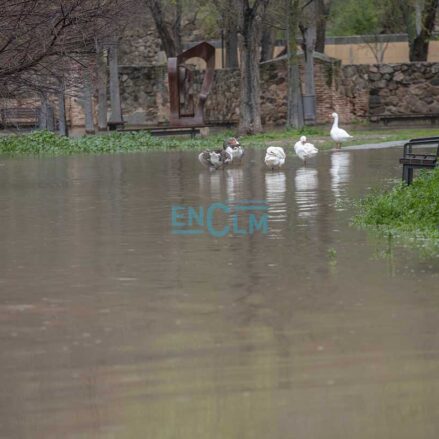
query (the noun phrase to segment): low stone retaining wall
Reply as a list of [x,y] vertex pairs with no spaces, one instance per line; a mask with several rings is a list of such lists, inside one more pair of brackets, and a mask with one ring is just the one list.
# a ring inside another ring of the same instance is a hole
[[395,115],[439,113],[439,63],[421,63],[345,66],[344,71],[345,77],[353,84],[366,80],[368,85],[369,93],[369,114],[372,120],[376,115]]
[[[342,66],[335,60],[321,56],[315,56],[315,77],[317,116],[317,124],[331,123],[331,112],[339,112],[341,123],[348,123],[356,121],[379,120],[380,115],[439,114],[439,63],[415,63],[372,65],[348,65]],[[166,66],[119,66],[122,109],[124,118],[130,125],[158,125],[168,122],[169,104],[167,70]],[[267,126],[285,126],[287,110],[286,100],[287,88],[286,76],[287,72],[285,59],[279,59],[260,65],[261,85],[261,114],[263,124]],[[224,69],[215,71],[213,86],[206,105],[206,121],[213,123],[237,123],[239,119],[240,70]],[[83,112],[79,98],[67,98],[67,116],[73,126],[82,126],[84,122]],[[201,83],[201,72],[195,72],[194,91],[196,95]],[[12,107],[21,105],[8,103]]]
[[[169,106],[167,71],[165,67],[159,66],[146,67],[132,66],[120,66],[121,96],[124,118],[129,124],[149,124],[154,125],[165,122],[168,118]],[[343,70],[337,61],[323,57],[315,59],[315,74],[317,117],[317,123],[331,122],[330,113],[337,111],[344,123],[367,118],[369,97],[367,87],[367,81],[352,83],[344,81]],[[285,59],[280,59],[272,62],[262,64],[260,68],[261,80],[261,114],[263,124],[271,126],[281,126],[285,124],[287,112],[286,98],[287,88],[286,76],[287,72]],[[216,123],[237,122],[239,118],[240,70],[223,69],[215,71],[214,82],[206,106],[206,121]],[[196,94],[201,82],[201,73],[196,71],[194,83],[194,93]]]

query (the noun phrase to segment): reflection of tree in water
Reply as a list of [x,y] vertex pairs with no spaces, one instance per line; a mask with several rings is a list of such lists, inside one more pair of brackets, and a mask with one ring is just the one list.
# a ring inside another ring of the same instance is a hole
[[[199,173],[199,181],[200,195],[201,193],[206,202],[210,201],[211,202],[224,201],[222,198],[223,188],[224,190],[223,183],[224,175],[223,171],[211,171],[207,170]],[[208,207],[209,202],[206,206]]]

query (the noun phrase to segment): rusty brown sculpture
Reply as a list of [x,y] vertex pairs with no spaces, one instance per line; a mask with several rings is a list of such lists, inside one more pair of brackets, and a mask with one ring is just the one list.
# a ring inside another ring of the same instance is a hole
[[[203,42],[174,57],[168,59],[168,72],[170,103],[170,126],[179,127],[199,127],[204,125],[204,106],[212,84],[213,80],[215,61],[215,48],[210,44]],[[197,57],[202,58],[206,63],[206,68],[200,93],[198,99],[197,105],[195,106],[192,88],[192,71],[183,64],[189,59]]]

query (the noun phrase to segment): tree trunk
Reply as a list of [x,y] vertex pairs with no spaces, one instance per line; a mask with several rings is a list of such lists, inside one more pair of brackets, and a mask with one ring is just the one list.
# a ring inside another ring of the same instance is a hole
[[41,98],[41,102],[39,118],[39,129],[44,130],[46,130],[48,126],[48,107],[49,105],[47,95],[44,93],[42,93]]
[[64,83],[61,82],[60,85],[58,95],[58,108],[59,118],[58,131],[60,135],[64,136],[68,136],[68,129],[66,117],[65,104],[65,88]]
[[225,38],[226,60],[226,67],[231,68],[238,68],[239,65],[238,60],[238,35],[236,29],[229,29],[226,33]]
[[89,76],[89,72],[85,72],[83,82],[82,103],[84,112],[85,120],[85,130],[86,134],[95,134],[95,129],[93,119],[93,110],[92,93],[92,89]]
[[107,103],[107,70],[106,61],[102,45],[97,42],[96,45],[96,58],[97,84],[98,106],[97,110],[98,114],[98,131],[107,131],[107,110],[108,112]]
[[237,15],[236,5],[233,0],[228,0],[220,7],[218,7],[218,11],[221,16],[224,30],[226,57],[225,64],[227,68],[238,68],[239,65],[238,60],[238,44]]
[[427,61],[428,56],[429,44],[434,28],[436,13],[438,8],[439,0],[425,0],[421,21],[421,31],[414,40],[410,49],[410,61]]
[[119,84],[117,42],[113,41],[109,48],[109,60],[110,82],[110,92],[111,114],[109,120],[110,123],[115,124],[122,124],[122,117],[120,97],[120,93]]
[[182,40],[182,31],[181,27],[182,17],[182,4],[181,0],[175,0],[176,2],[175,6],[176,8],[176,16],[174,30],[174,39],[176,51],[176,55],[182,52],[183,51]]
[[316,39],[316,29],[314,21],[310,21],[309,26],[305,32],[305,79],[304,83],[305,87],[304,106],[304,118],[307,124],[314,125],[316,121],[316,110],[315,89],[314,66],[314,50]]
[[425,0],[423,9],[420,19],[419,16],[419,5],[417,2],[416,6],[406,0],[401,2],[401,10],[407,31],[409,43],[409,57],[411,62],[422,61],[427,61],[428,56],[429,44],[434,28],[436,15],[439,3],[439,0]]
[[272,29],[268,25],[264,25],[262,30],[261,45],[261,62],[267,61],[272,59],[273,57],[274,44],[273,39],[273,34]]
[[287,77],[288,81],[287,100],[287,107],[288,111],[287,115],[286,128],[302,129],[304,125],[304,117],[300,81],[299,60],[297,48],[297,37],[299,14],[299,0],[286,0],[287,22],[286,30],[287,52]]
[[54,109],[52,105],[53,104],[48,103],[47,108],[47,130],[51,132],[54,132],[55,130]]
[[[181,41],[177,42],[174,37],[172,30],[166,22],[164,12],[160,0],[146,0],[146,3],[150,10],[156,26],[157,31],[159,35],[162,45],[167,57],[174,57],[178,54],[181,49]],[[177,2],[182,6],[181,5],[180,1]],[[178,15],[178,9],[177,11],[177,17]]]
[[326,29],[326,25],[329,14],[330,0],[315,0],[316,14],[316,36],[315,51],[320,53],[324,53],[325,49]]
[[250,7],[248,0],[241,0],[241,6],[242,6],[240,27],[241,31],[240,42],[240,56],[241,60],[240,67],[241,72],[240,91],[240,116],[238,129],[240,134],[253,134],[262,132],[262,127],[260,111],[260,87],[258,47],[260,40],[260,18],[257,13],[259,2],[256,1],[253,7]]

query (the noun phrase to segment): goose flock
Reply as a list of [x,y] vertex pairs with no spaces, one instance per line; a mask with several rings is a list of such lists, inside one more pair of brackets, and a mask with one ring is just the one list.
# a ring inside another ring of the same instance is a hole
[[[212,170],[223,169],[232,162],[236,162],[240,163],[244,155],[244,151],[238,140],[234,136],[224,141],[222,149],[212,150],[206,150],[199,154],[198,159],[202,165]],[[286,156],[284,148],[270,145],[267,149],[264,161],[267,167],[272,170],[279,169],[285,164]],[[318,149],[312,144],[308,142],[306,136],[301,136],[298,142],[295,143],[294,150],[297,156],[303,161],[305,166],[307,160],[312,158],[318,153]],[[340,149],[342,143],[354,137],[350,135],[343,129],[339,128],[338,123],[339,119],[338,114],[334,112],[331,116],[334,120],[332,127],[330,131],[330,136],[336,144],[336,149]]]

